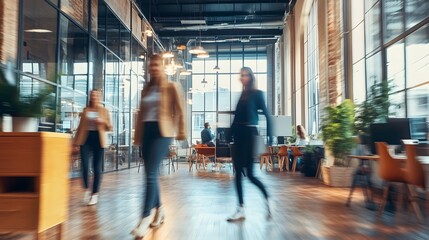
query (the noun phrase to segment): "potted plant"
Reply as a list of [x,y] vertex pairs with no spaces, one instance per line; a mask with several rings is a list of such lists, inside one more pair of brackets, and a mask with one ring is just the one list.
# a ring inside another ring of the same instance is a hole
[[382,82],[377,82],[372,86],[366,99],[358,107],[356,111],[355,126],[355,130],[358,135],[368,135],[370,125],[377,122],[384,122],[387,120],[389,112],[389,107],[392,105],[389,101],[389,95],[393,87],[390,81],[380,81]]
[[325,183],[330,186],[341,187],[346,187],[351,186],[354,169],[349,166],[349,162],[347,156],[353,148],[355,143],[353,138],[354,128],[354,103],[348,99],[344,101],[344,102],[337,106],[326,108],[327,113],[321,124],[322,137],[325,147],[325,152],[327,156],[333,158],[333,166],[326,165],[322,167],[323,179]]
[[[0,73],[0,116],[7,115],[12,116],[12,124],[14,132],[36,132],[38,129],[38,117],[42,116],[44,112],[44,104],[50,96],[51,91],[47,89],[30,96],[21,96],[17,81],[11,77],[7,77],[6,73],[3,69]],[[9,74],[9,76],[13,76],[13,74]]]

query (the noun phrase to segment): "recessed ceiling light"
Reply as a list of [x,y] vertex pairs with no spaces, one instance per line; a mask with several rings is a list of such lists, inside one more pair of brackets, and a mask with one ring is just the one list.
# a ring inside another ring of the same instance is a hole
[[34,33],[52,33],[52,31],[47,29],[28,29],[26,30],[25,31],[25,32]]

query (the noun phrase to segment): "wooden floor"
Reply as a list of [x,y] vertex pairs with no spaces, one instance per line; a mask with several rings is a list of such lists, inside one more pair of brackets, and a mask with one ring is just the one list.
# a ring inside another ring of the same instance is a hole
[[[240,240],[311,239],[429,239],[428,209],[425,209],[426,224],[418,224],[413,214],[405,211],[395,215],[386,212],[382,218],[375,218],[375,212],[367,210],[363,207],[362,191],[357,191],[350,207],[344,206],[349,189],[332,188],[326,187],[318,180],[291,173],[261,171],[257,168],[256,173],[266,185],[271,195],[274,212],[272,221],[265,221],[262,195],[246,178],[244,188],[247,219],[240,223],[229,223],[225,221],[226,217],[234,212],[237,201],[234,188],[232,172],[228,167],[221,172],[201,171],[188,172],[187,168],[183,163],[177,172],[168,174],[165,168],[161,169],[162,201],[166,210],[167,219],[161,228],[151,231],[145,239],[162,240],[200,240],[235,239]],[[133,239],[129,233],[136,224],[140,216],[142,200],[143,173],[137,174],[137,168],[104,175],[99,204],[92,207],[84,206],[81,201],[83,193],[79,180],[71,180],[70,218],[66,225],[66,239],[110,239],[114,240]],[[33,239],[27,235],[12,236],[3,234],[0,239]],[[421,206],[428,206],[425,202]]]

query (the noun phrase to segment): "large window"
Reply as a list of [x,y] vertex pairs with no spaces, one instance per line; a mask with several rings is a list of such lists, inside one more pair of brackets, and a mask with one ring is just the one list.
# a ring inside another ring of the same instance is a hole
[[[191,131],[192,142],[200,141],[200,134],[204,127],[204,122],[209,122],[215,132],[217,127],[230,127],[233,116],[232,111],[234,111],[242,90],[242,86],[239,80],[239,71],[244,66],[251,67],[255,74],[257,88],[265,92],[267,91],[267,56],[265,46],[260,46],[253,44],[246,45],[240,44],[225,44],[227,45],[209,46],[204,46],[211,52],[211,57],[206,59],[192,58],[192,65],[193,72],[192,77],[192,86],[189,90],[192,113],[191,122]],[[266,124],[261,116],[260,127],[261,135],[266,131]],[[212,70],[217,65],[220,69],[217,73]],[[215,54],[217,46],[218,54]]]
[[319,127],[319,64],[318,57],[319,59],[318,48],[318,22],[317,1],[315,1],[310,11],[307,28],[306,42],[305,43],[307,55],[305,64],[307,72],[306,85],[307,100],[308,112],[308,119],[307,124],[308,134],[313,135],[317,134]]
[[[390,106],[389,111],[389,117],[429,117],[428,101],[429,75],[429,1],[423,0],[373,0],[359,1],[349,0],[352,11],[352,35],[353,85],[354,101],[359,104],[364,98],[363,93],[366,85],[366,93],[376,83],[383,81],[389,81],[393,88],[389,97]],[[361,10],[365,9],[365,18],[361,19]],[[361,42],[365,31],[365,45]],[[365,7],[361,7],[365,2]],[[361,80],[365,78],[365,83]]]
[[[140,100],[140,92],[145,81],[146,51],[140,39],[133,38],[129,28],[131,19],[119,19],[112,9],[103,1],[75,0],[54,1],[50,0],[38,0],[28,1],[21,1],[22,15],[18,18],[23,21],[15,27],[21,32],[22,39],[16,52],[22,52],[18,59],[20,74],[20,89],[22,95],[33,95],[48,89],[52,90],[52,100],[44,105],[43,117],[40,118],[39,131],[53,131],[74,134],[79,123],[80,115],[88,100],[88,92],[92,89],[100,89],[103,94],[102,102],[109,111],[114,130],[107,134],[108,147],[105,152],[103,168],[105,172],[138,165],[138,149],[131,146],[135,125],[135,117]],[[72,176],[78,176],[80,171],[80,156],[74,156],[72,163]],[[18,29],[18,25],[23,27]]]

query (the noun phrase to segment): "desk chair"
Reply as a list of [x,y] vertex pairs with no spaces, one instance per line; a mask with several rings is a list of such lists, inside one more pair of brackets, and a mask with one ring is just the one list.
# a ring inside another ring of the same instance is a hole
[[169,157],[168,168],[168,172],[170,175],[170,169],[172,168],[174,173],[176,170],[174,164],[174,160],[176,160],[176,167],[178,171],[178,146],[176,145],[169,145],[169,152],[168,159]]
[[[388,150],[388,145],[383,142],[376,142],[376,149],[379,156],[379,166],[380,176],[384,181],[383,199],[379,210],[378,215],[379,217],[383,213],[388,199],[389,189],[393,182],[404,184],[408,183],[407,182],[406,175],[406,170],[401,167],[401,160],[393,158],[390,154]],[[399,196],[403,195],[400,192]]]
[[421,188],[426,191],[425,173],[422,165],[417,159],[416,149],[416,145],[405,144],[406,156],[407,154],[406,172],[405,179],[407,183],[407,187],[409,192],[409,199],[416,215],[419,222],[423,224],[423,219],[421,211],[416,200],[417,198],[416,193],[414,188],[417,187]]
[[303,154],[297,146],[293,146],[291,147],[293,159],[292,170],[294,172],[296,171],[297,161],[298,163],[298,158],[302,157],[303,155]]
[[278,159],[278,160],[280,171],[283,171],[283,165],[286,164],[286,171],[289,171],[289,161],[288,157],[289,157],[288,151],[288,147],[286,146],[281,146],[279,151],[277,155]]
[[260,169],[261,171],[264,164],[266,165],[266,170],[267,170],[269,165],[271,168],[273,164],[272,157],[272,149],[271,147],[267,147],[265,153],[262,153],[260,156]]

